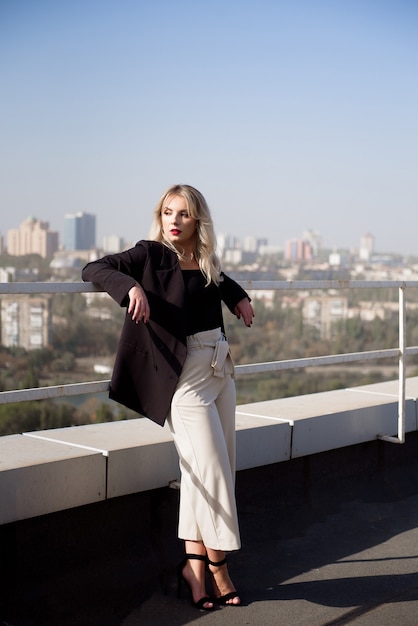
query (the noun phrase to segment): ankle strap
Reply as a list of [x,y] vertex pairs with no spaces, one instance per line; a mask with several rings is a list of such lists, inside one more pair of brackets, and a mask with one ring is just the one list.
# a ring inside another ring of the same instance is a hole
[[186,552],[185,556],[185,560],[195,560],[206,561],[206,556],[197,554],[187,554]]
[[215,567],[219,567],[223,565],[227,562],[227,558],[225,557],[224,559],[218,562],[211,561],[208,557],[207,559],[207,563]]

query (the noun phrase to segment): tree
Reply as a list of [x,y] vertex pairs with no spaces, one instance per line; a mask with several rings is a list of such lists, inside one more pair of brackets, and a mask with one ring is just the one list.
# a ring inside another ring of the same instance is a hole
[[31,365],[24,373],[23,377],[21,378],[20,385],[20,389],[30,389],[39,387],[39,379],[37,374]]
[[96,413],[96,422],[99,423],[110,422],[114,420],[114,415],[112,410],[108,403],[101,403],[98,407]]
[[5,435],[21,433],[23,432],[70,426],[74,424],[75,409],[72,405],[65,403],[58,403],[51,401],[28,401],[30,402],[13,403],[5,405],[0,405],[0,435]]

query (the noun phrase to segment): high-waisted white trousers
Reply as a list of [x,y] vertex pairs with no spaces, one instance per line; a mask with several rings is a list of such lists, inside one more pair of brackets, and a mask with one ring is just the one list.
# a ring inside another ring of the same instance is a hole
[[202,541],[206,547],[217,550],[232,551],[240,548],[240,538],[235,497],[235,419],[236,397],[232,362],[229,352],[229,347],[220,329],[199,332],[187,338],[187,357],[172,400],[171,411],[167,421],[173,437],[180,461],[181,480],[178,536],[183,540]]

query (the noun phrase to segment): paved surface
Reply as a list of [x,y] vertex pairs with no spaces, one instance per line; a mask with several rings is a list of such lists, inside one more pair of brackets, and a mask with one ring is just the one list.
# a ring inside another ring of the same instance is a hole
[[328,515],[323,521],[309,526],[303,536],[285,540],[261,535],[253,540],[231,559],[231,572],[239,586],[246,605],[239,607],[223,607],[210,613],[199,611],[191,606],[186,598],[177,601],[174,579],[169,595],[164,595],[158,590],[122,622],[123,626],[202,624],[206,626],[219,625],[237,625],[330,626],[348,624],[359,626],[416,626],[418,622],[418,495],[401,501],[391,502],[348,503],[337,513]]
[[[406,446],[372,443],[240,473],[236,479],[243,548],[230,556],[230,572],[244,602],[242,607],[223,607],[208,613],[194,609],[185,595],[177,600],[175,566],[183,551],[175,538],[177,493],[171,489],[141,494],[31,520],[12,528],[13,533],[0,533],[0,625],[21,626],[179,626],[183,625],[332,626],[351,624],[358,626],[418,626],[418,437],[408,436]],[[8,549],[16,541],[16,550]]]

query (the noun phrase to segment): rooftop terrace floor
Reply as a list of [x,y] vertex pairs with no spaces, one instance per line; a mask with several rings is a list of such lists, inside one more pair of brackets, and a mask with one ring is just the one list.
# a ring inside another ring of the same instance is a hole
[[15,523],[1,528],[1,590],[6,592],[0,602],[0,623],[17,626],[137,626],[200,624],[314,626],[353,624],[360,626],[417,626],[418,617],[418,433],[410,433],[404,446],[376,441],[286,462],[239,472],[237,478],[237,495],[243,542],[242,550],[230,556],[230,571],[245,604],[240,607],[224,607],[211,612],[201,612],[191,606],[186,595],[177,600],[175,566],[182,554],[182,547],[176,539],[177,492],[169,488],[133,495]]
[[[245,604],[240,607],[223,607],[211,613],[198,611],[188,604],[186,598],[180,601],[176,599],[174,578],[168,596],[157,588],[142,605],[134,609],[121,624],[125,626],[164,624],[175,626],[184,624],[227,625],[255,624],[266,626],[330,626],[348,624],[359,626],[412,626],[418,624],[418,464],[414,457],[418,441],[414,434],[405,447],[379,443],[377,465],[362,455],[372,451],[369,446],[340,451],[311,459],[310,467],[302,463],[308,484],[303,499],[296,480],[292,490],[292,472],[279,478],[275,488],[268,467],[245,475],[239,486],[239,495],[244,545],[242,551],[230,556],[230,569]],[[406,465],[397,460],[406,452],[413,455]],[[251,495],[258,479],[262,486],[258,495]],[[332,472],[340,465],[339,478]]]
[[241,556],[230,561],[235,580],[239,583],[245,606],[238,607],[222,607],[212,612],[203,614],[187,604],[186,599],[177,601],[174,587],[168,597],[157,590],[139,607],[133,610],[127,618],[120,623],[124,626],[201,624],[206,625],[237,625],[329,626],[348,624],[359,626],[416,626],[418,620],[418,496],[413,496],[395,504],[381,502],[348,504],[341,511],[307,527],[304,535],[288,540],[261,538],[259,542],[249,543]]

